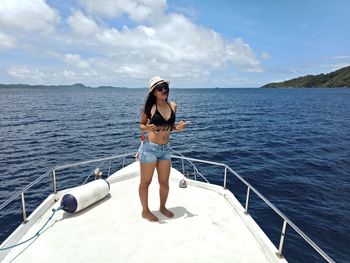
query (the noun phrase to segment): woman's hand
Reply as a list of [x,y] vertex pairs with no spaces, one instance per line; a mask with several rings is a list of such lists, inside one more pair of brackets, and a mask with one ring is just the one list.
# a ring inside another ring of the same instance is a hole
[[157,129],[155,125],[153,124],[146,124],[145,127],[146,127],[145,131],[149,132],[153,132],[157,131]]
[[182,120],[177,124],[175,126],[175,130],[180,131],[184,130],[185,129],[187,125],[186,124],[188,123]]

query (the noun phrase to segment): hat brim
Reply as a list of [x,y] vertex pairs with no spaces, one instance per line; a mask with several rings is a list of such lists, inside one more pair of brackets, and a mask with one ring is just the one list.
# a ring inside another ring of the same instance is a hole
[[159,80],[159,81],[153,84],[149,90],[149,93],[153,92],[154,88],[158,85],[162,83],[167,83],[169,86],[170,82],[166,80]]

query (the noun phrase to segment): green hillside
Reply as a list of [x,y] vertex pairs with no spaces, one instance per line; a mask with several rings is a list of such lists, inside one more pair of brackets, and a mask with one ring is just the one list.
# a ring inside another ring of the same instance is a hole
[[350,87],[350,66],[348,66],[327,74],[311,75],[304,76],[285,81],[281,82],[271,83],[264,85],[263,88],[281,88],[294,87],[321,88],[319,87],[325,88],[346,87]]

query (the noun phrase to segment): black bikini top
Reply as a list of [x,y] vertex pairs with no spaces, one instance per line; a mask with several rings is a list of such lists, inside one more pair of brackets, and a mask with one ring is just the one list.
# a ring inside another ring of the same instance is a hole
[[168,104],[171,110],[171,114],[168,120],[166,120],[158,110],[157,105],[156,106],[156,110],[150,120],[150,124],[154,124],[156,126],[160,128],[160,130],[171,130],[171,129],[175,122],[175,114],[171,106]]

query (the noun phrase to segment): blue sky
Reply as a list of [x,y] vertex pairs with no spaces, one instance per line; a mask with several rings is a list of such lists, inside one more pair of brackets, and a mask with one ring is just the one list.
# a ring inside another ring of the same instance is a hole
[[26,1],[14,0],[0,0],[0,83],[59,84],[82,83],[89,86],[109,85],[113,86],[144,87],[150,77],[157,75],[170,80],[173,86],[186,88],[193,87],[258,87],[270,82],[280,81],[303,75],[325,73],[350,65],[350,20],[348,16],[350,1],[344,0],[327,1],[323,0],[292,1],[272,0],[221,1],[207,0],[198,1],[190,0],[131,0],[127,1],[115,0],[30,0]]

